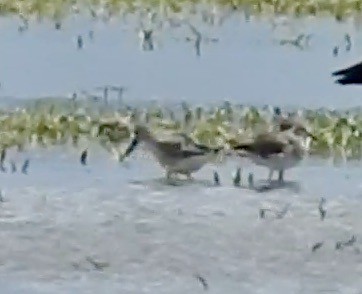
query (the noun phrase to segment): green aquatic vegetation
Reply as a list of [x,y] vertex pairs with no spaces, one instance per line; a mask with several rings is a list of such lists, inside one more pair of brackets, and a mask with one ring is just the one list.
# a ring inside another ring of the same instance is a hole
[[69,15],[82,13],[95,19],[98,18],[105,20],[111,17],[125,15],[131,13],[135,13],[147,9],[152,12],[156,12],[167,17],[172,14],[196,14],[200,6],[210,7],[210,11],[216,7],[220,9],[224,8],[236,11],[245,10],[248,14],[259,15],[289,15],[297,17],[308,15],[312,16],[329,14],[334,16],[338,21],[342,21],[349,16],[356,12],[360,12],[362,7],[362,0],[312,0],[308,1],[304,0],[210,0],[206,1],[188,0],[145,0],[141,1],[129,0],[21,0],[0,0],[0,15],[18,15],[25,19],[32,17],[39,20],[43,18],[51,19],[58,23]]
[[[110,152],[115,152],[123,142],[127,142],[132,133],[134,124],[146,124],[151,130],[160,134],[167,133],[176,135],[181,133],[186,134],[196,142],[210,147],[231,146],[235,145],[270,127],[273,115],[273,107],[267,107],[261,108],[224,103],[219,107],[193,107],[184,103],[180,110],[154,106],[147,108],[139,108],[125,107],[117,111],[109,107],[87,104],[80,101],[76,104],[71,100],[59,99],[27,104],[15,110],[5,109],[0,110],[0,150],[15,147],[21,150],[31,145],[48,146],[66,144],[72,144],[76,146],[81,142],[97,143]],[[324,109],[315,110],[301,109],[290,114],[298,114],[316,138],[311,144],[311,153],[323,157],[334,157],[346,159],[362,159],[362,109],[339,111]],[[173,112],[172,116],[167,114]]]

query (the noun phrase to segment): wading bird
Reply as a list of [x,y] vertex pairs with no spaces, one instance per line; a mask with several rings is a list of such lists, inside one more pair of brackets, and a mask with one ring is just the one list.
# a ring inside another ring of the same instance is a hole
[[281,184],[284,180],[284,171],[294,167],[302,161],[309,149],[306,142],[307,137],[315,137],[304,128],[294,126],[282,131],[273,131],[259,134],[252,140],[232,147],[233,150],[236,151],[239,156],[250,158],[256,165],[268,167],[269,169],[269,174],[268,181],[271,182],[274,171],[278,171],[279,175],[278,179]]
[[135,149],[139,143],[144,143],[146,148],[149,149],[159,163],[166,171],[166,176],[169,180],[174,174],[184,174],[188,179],[192,179],[191,174],[198,171],[214,157],[222,148],[209,149],[201,150],[185,150],[180,142],[165,142],[157,140],[145,126],[135,126],[134,137],[122,157],[121,160],[130,155]]

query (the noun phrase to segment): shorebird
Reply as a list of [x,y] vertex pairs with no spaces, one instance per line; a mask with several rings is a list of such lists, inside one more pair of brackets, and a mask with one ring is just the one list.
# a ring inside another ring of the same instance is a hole
[[166,176],[169,180],[175,174],[184,174],[188,179],[192,179],[191,174],[198,171],[214,157],[222,148],[209,149],[205,146],[198,144],[205,149],[201,150],[200,149],[190,150],[184,149],[181,142],[166,142],[157,140],[145,126],[136,126],[134,133],[134,137],[121,158],[121,160],[130,155],[135,149],[139,143],[144,143],[146,146],[152,153],[161,166],[166,170]]
[[197,150],[206,152],[210,152],[210,150],[216,150],[220,151],[222,149],[220,148],[214,149],[202,144],[198,143],[197,143],[189,136],[185,133],[179,133],[179,135],[184,141],[184,145],[186,146],[190,146]]
[[250,158],[256,165],[268,167],[269,169],[269,174],[268,181],[271,182],[274,171],[278,171],[279,175],[278,180],[281,184],[284,180],[284,171],[296,166],[305,156],[308,150],[304,139],[309,136],[313,136],[309,132],[302,128],[296,128],[292,128],[284,131],[277,131],[262,133],[258,135],[252,140],[249,142],[243,143],[231,148],[237,152],[239,156]]
[[307,124],[301,117],[282,114],[281,108],[277,107],[274,109],[275,115],[273,119],[274,129],[276,131],[278,131],[283,132],[291,130],[296,134],[300,134],[301,135],[305,134],[305,146],[308,150],[309,149],[311,142],[312,139],[316,140],[316,137],[311,133]]
[[291,114],[286,113],[282,113],[282,111],[279,107],[275,107],[274,109],[274,113],[273,122],[277,128],[282,131],[289,129],[293,128],[291,127],[303,128],[307,129],[306,124],[300,117],[294,116],[289,115]]
[[337,76],[339,80],[336,80],[336,83],[343,85],[358,84],[362,84],[362,62],[360,62],[356,64],[346,68],[336,71],[332,73],[332,76]]

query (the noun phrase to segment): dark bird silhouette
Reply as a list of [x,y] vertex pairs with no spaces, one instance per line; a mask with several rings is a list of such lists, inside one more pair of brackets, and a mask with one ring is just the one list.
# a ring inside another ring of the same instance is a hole
[[336,80],[336,83],[343,85],[360,84],[362,84],[362,62],[358,62],[360,63],[351,66],[344,69],[339,70],[332,73],[332,76],[334,76],[338,77],[338,80]]

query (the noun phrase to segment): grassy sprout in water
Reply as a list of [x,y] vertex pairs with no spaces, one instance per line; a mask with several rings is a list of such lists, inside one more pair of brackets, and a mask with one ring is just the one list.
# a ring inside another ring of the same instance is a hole
[[[141,8],[148,8],[163,14],[188,13],[194,13],[198,6],[205,4],[209,5],[211,14],[217,8],[227,8],[235,11],[242,10],[247,14],[260,15],[292,15],[297,17],[306,15],[331,14],[339,21],[341,21],[355,12],[360,12],[362,7],[362,1],[358,0],[338,0],[334,1],[326,0],[313,0],[309,1],[299,0],[277,0],[273,1],[267,0],[212,0],[206,1],[184,0],[164,0],[160,1],[148,0],[139,1],[129,0],[22,0],[2,0],[0,3],[0,13],[4,15],[9,14],[16,15],[20,15],[24,18],[34,17],[38,18],[52,18],[56,23],[56,27],[60,28],[60,20],[71,14],[86,13],[93,18],[109,19],[110,17],[123,15],[136,12]],[[210,22],[212,22],[212,16],[210,16]]]
[[[21,150],[30,145],[50,146],[72,143],[76,148],[79,141],[99,144],[111,152],[122,143],[128,142],[134,125],[138,123],[146,124],[155,134],[186,134],[196,142],[211,147],[236,145],[252,137],[258,132],[267,130],[272,123],[274,113],[272,107],[257,108],[253,107],[232,105],[228,103],[219,107],[209,108],[185,106],[178,110],[172,110],[160,106],[148,108],[138,109],[127,107],[117,110],[110,108],[96,107],[64,100],[61,102],[54,102],[34,103],[15,110],[2,110],[0,117],[0,150],[5,150],[13,146]],[[328,110],[305,110],[301,109],[291,115],[298,113],[305,122],[317,139],[312,142],[311,149],[312,154],[327,157],[350,159],[362,159],[362,110],[358,109],[341,112]]]

